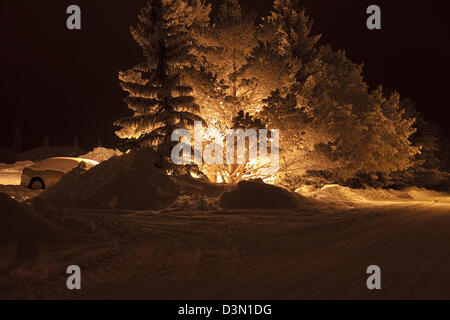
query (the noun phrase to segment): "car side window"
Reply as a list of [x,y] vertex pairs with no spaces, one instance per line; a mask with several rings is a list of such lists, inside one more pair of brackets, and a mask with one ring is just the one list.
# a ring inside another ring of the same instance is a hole
[[73,169],[74,168],[79,165],[79,162],[74,160],[66,159],[62,160],[61,159],[60,168],[65,171],[69,171]]

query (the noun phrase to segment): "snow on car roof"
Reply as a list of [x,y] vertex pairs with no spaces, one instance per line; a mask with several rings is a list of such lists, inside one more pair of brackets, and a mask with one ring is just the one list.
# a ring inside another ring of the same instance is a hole
[[[98,166],[99,162],[92,160],[83,158],[69,157],[52,157],[54,158],[45,159],[48,160],[56,159],[65,160],[73,160],[79,162],[87,162]],[[45,161],[44,159],[43,161]]]
[[79,163],[84,162],[94,165],[98,165],[98,162],[92,160],[80,158],[62,157],[55,157],[53,158],[45,159],[30,166],[29,168],[33,169],[42,170],[53,170],[58,171],[67,172],[71,170],[79,164]]

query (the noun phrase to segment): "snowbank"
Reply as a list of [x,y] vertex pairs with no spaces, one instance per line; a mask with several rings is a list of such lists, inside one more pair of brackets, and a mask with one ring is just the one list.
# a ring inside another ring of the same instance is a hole
[[308,201],[300,195],[290,192],[282,188],[256,181],[241,181],[232,191],[223,193],[220,199],[220,203],[223,208],[234,209],[295,209],[300,207]]
[[0,185],[20,185],[22,171],[24,167],[29,166],[33,164],[33,162],[29,161],[20,161],[13,164],[6,164],[0,163]]
[[440,192],[432,191],[421,188],[413,187],[402,190],[384,189],[376,189],[368,187],[364,189],[353,189],[337,185],[327,185],[322,188],[316,188],[313,186],[304,186],[296,190],[296,192],[306,197],[331,202],[336,204],[343,203],[356,203],[393,202],[416,201],[435,201],[450,202],[450,195]]
[[404,190],[404,192],[408,194],[410,197],[416,201],[429,201],[442,202],[446,202],[450,203],[450,193],[434,191],[423,188],[411,187]]
[[92,160],[99,162],[102,162],[107,160],[115,156],[120,156],[124,154],[118,150],[105,148],[103,147],[96,147],[95,149],[86,154],[80,156],[80,158],[82,158]]
[[17,202],[4,193],[0,193],[0,272],[13,268],[27,261],[36,257],[42,247],[47,244],[56,243],[67,240],[71,238],[70,234],[63,229],[49,222],[43,218],[33,210]]
[[46,190],[41,196],[46,201],[54,206],[80,208],[110,208],[143,210],[147,209],[156,210],[167,207],[170,203],[174,201],[180,192],[179,187],[165,174],[154,165],[157,160],[157,155],[147,148],[118,157],[114,157],[87,171],[79,166],[67,174],[57,183]]

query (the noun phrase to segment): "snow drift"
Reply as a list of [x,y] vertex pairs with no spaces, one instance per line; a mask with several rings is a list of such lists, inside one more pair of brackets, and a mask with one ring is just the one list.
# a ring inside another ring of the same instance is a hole
[[412,201],[427,201],[450,202],[450,195],[446,193],[428,190],[423,188],[412,187],[401,190],[387,189],[376,189],[368,187],[364,189],[354,189],[338,185],[327,185],[321,188],[317,188],[313,186],[304,186],[296,190],[296,192],[306,197],[324,201],[335,204],[356,203],[362,204],[366,203],[372,205],[376,203],[382,204],[384,202],[386,203]]
[[223,208],[234,209],[295,209],[300,207],[309,201],[298,194],[292,193],[282,188],[257,181],[241,181],[233,190],[226,192],[221,196],[220,203]]
[[64,229],[59,227],[48,221],[31,208],[17,202],[4,193],[0,193],[0,272],[16,267],[25,262],[31,260],[37,256],[41,248],[48,244],[60,243],[72,239],[72,234]]

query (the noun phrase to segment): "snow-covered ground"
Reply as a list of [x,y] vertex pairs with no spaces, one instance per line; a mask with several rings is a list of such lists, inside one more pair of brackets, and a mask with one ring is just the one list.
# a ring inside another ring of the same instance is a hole
[[[77,168],[43,193],[15,185],[0,186],[0,298],[93,299],[331,299],[351,298],[410,299],[427,298],[450,299],[450,195],[416,188],[399,191],[376,189],[357,190],[331,184],[322,188],[302,187],[293,193],[256,182],[246,182],[235,186],[214,184],[184,176],[165,176],[154,165],[155,156],[149,151],[142,150],[119,158],[114,157],[87,171]],[[70,265],[81,266],[83,291],[69,291],[66,287],[66,268]],[[371,265],[379,265],[382,271],[382,291],[368,291],[366,268]],[[5,181],[18,174],[27,162],[10,166],[0,166]],[[95,156],[108,156],[101,150],[97,150]],[[266,210],[247,209],[258,207]]]
[[422,188],[412,187],[402,190],[365,188],[367,189],[353,189],[337,185],[327,185],[322,188],[317,188],[310,186],[305,186],[296,190],[296,192],[308,198],[313,199],[325,204],[332,204],[338,207],[347,208],[380,206],[405,203],[422,202],[450,203],[450,193],[432,191]]
[[0,185],[0,193],[4,193],[8,195],[13,199],[19,202],[25,202],[39,195],[42,191],[40,190],[31,190],[23,186],[19,185]]
[[[105,298],[170,299],[336,299],[347,298],[370,299],[450,299],[450,231],[450,203],[448,195],[415,189],[403,192],[376,190],[351,190],[334,185],[318,190],[307,190],[312,198],[319,199],[317,205],[293,210],[233,210],[215,209],[201,211],[188,207],[174,211],[147,211],[91,209],[59,209],[48,207],[39,201],[34,205],[43,218],[56,227],[43,224],[47,233],[67,237],[58,230],[62,227],[70,234],[77,234],[81,238],[51,243],[32,242],[35,254],[20,258],[21,267],[0,278],[0,298],[45,298],[90,299]],[[76,292],[66,290],[65,268],[72,264],[80,265],[82,272],[83,290]],[[382,271],[382,291],[369,291],[366,286],[367,267],[374,264],[380,266]],[[13,237],[0,248],[0,260],[12,259],[24,241]]]

